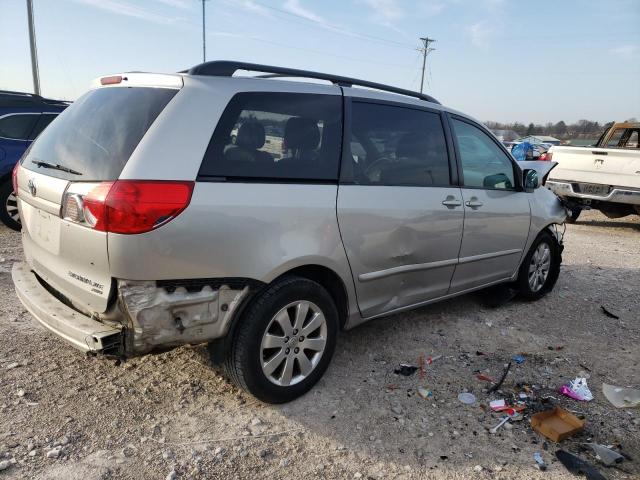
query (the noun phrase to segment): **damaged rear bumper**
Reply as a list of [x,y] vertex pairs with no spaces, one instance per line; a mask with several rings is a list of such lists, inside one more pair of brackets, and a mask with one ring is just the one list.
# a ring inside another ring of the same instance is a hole
[[25,307],[42,325],[80,350],[87,352],[101,353],[118,355],[122,349],[123,327],[116,324],[106,324],[82,314],[66,305],[52,294],[42,285],[26,263],[14,263],[12,270],[12,277],[17,295]]
[[232,320],[245,300],[263,284],[251,279],[215,279],[172,281],[161,282],[117,280],[117,302],[104,314],[84,312],[71,303],[62,293],[56,291],[38,278],[27,263],[15,263],[12,270],[13,280],[18,297],[26,308],[42,325],[77,348],[85,352],[100,353],[122,357],[130,357],[185,344],[197,344],[223,337],[228,333]]

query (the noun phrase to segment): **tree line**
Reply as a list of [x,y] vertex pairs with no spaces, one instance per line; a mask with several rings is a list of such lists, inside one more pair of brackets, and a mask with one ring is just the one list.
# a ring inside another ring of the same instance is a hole
[[[492,130],[514,130],[519,136],[534,135],[547,135],[556,137],[560,139],[586,137],[598,137],[603,131],[614,123],[613,121],[602,124],[596,121],[582,119],[577,122],[568,124],[561,120],[556,123],[549,122],[544,125],[531,123],[527,125],[519,122],[509,123],[504,123],[492,121],[486,122],[486,126]],[[624,121],[632,122],[636,122],[635,117]]]

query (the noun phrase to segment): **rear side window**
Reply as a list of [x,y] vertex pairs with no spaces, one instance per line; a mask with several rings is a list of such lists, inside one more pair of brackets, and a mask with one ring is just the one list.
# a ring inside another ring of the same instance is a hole
[[449,164],[443,127],[438,113],[393,106],[370,103],[353,102],[350,147],[351,151],[345,154],[345,163],[351,162],[353,180],[356,184],[365,185],[430,186],[446,186],[450,184]]
[[10,114],[0,118],[0,137],[19,140],[26,140],[33,129],[41,114]]
[[[87,181],[101,181],[117,179],[132,153],[150,126],[178,90],[173,89],[142,87],[113,87],[95,89],[85,94],[59,115],[55,122],[45,129],[33,144],[28,157],[23,163],[23,167],[51,176],[70,180]],[[33,161],[45,162],[65,167],[81,174],[77,175],[59,170],[39,168]]]
[[465,186],[492,189],[513,189],[515,185],[513,164],[509,158],[487,134],[480,129],[468,123],[453,118],[452,122],[457,142],[461,161]]
[[342,118],[341,97],[332,95],[283,93],[247,92],[234,96],[221,117],[210,142],[199,173],[200,176],[224,179],[268,179],[336,181],[338,176]]

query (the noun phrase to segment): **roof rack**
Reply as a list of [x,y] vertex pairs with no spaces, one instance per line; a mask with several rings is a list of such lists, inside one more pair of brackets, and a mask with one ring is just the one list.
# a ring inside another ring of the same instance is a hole
[[369,88],[413,97],[433,103],[440,104],[435,98],[425,94],[374,82],[347,77],[323,73],[282,67],[232,61],[211,61],[194,66],[189,69],[179,72],[194,75],[215,76],[226,77],[232,77],[236,71],[241,70],[260,72],[268,73],[258,78],[291,77],[299,77],[326,80],[340,86],[349,87],[355,85]]

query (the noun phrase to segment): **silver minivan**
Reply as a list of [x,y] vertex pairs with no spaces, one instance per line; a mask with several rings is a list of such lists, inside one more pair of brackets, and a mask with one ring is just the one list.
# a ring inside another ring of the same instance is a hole
[[[19,299],[41,324],[82,351],[122,359],[184,344],[208,343],[211,354],[231,380],[265,402],[286,402],[308,391],[328,368],[339,332],[367,321],[497,284],[510,284],[525,299],[536,300],[553,288],[560,270],[565,209],[555,195],[542,186],[553,163],[531,161],[524,171],[483,124],[443,106],[429,96],[376,83],[321,73],[234,62],[208,62],[177,74],[126,73],[97,79],[90,90],[58,117],[30,147],[13,173],[20,211],[25,262],[14,264],[12,274]],[[233,76],[239,71],[261,72],[261,76]]]

